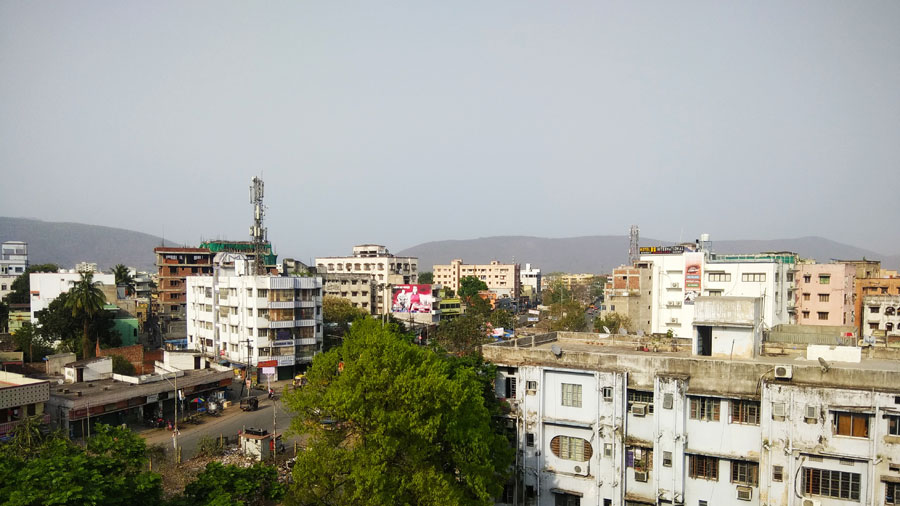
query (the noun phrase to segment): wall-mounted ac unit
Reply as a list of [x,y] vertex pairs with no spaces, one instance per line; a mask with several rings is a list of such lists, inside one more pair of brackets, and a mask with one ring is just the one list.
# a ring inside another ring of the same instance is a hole
[[671,317],[669,321],[671,323],[678,323],[678,318],[676,317]]
[[802,506],[821,506],[821,501],[810,499],[802,499]]
[[634,416],[645,417],[647,410],[647,405],[640,403],[636,403],[632,405],[631,412]]
[[780,365],[780,366],[776,366],[775,371],[775,378],[780,379],[792,379],[792,365]]
[[635,471],[634,475],[635,481],[640,482],[647,482],[648,480],[648,473],[646,472],[641,472]]
[[819,415],[819,413],[818,406],[807,405],[806,407],[805,418],[810,419],[817,419]]
[[672,284],[671,282],[671,287],[674,288],[678,288],[679,286],[678,282],[673,282]]
[[750,501],[752,498],[752,488],[744,486],[737,486],[737,499],[745,501]]

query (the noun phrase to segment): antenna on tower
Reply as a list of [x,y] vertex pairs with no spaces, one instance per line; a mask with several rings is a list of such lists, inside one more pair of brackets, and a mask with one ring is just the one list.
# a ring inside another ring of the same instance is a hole
[[631,225],[629,234],[630,238],[629,245],[629,263],[633,266],[639,259],[639,227],[636,225]]
[[264,185],[263,180],[259,177],[255,177],[251,180],[250,193],[250,203],[254,205],[254,224],[250,227],[250,231],[255,257],[255,274],[260,275],[265,275],[267,271],[264,260],[265,252],[265,245],[267,238],[267,230],[263,225],[263,221],[265,210],[263,203],[264,191]]

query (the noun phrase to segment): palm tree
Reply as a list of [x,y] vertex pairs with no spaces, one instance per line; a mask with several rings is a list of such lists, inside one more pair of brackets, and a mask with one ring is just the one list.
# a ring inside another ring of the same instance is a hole
[[134,290],[134,279],[128,267],[123,264],[118,264],[111,270],[115,277],[116,286],[126,285],[126,295],[130,295]]
[[93,281],[93,273],[87,272],[83,272],[79,281],[70,289],[66,303],[66,307],[72,310],[72,316],[83,318],[84,331],[82,343],[82,358],[88,358],[92,351],[91,341],[88,335],[89,324],[93,318],[103,307],[106,301],[105,296],[99,287],[102,283]]

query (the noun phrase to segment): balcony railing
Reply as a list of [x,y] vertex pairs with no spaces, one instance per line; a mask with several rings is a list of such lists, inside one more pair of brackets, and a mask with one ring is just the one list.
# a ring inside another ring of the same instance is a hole
[[[0,437],[2,437],[12,433],[15,429],[15,427],[22,423],[23,419],[4,423],[0,423]],[[50,417],[49,413],[46,413],[41,416],[41,423],[45,425],[50,424]]]

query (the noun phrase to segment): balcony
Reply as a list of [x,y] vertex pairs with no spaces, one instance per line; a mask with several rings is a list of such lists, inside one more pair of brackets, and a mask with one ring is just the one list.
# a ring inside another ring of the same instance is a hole
[[[0,423],[0,437],[3,437],[7,435],[12,433],[18,425],[22,423],[23,419],[4,423]],[[44,413],[41,417],[41,423],[44,425],[49,425],[50,421],[50,413]]]

